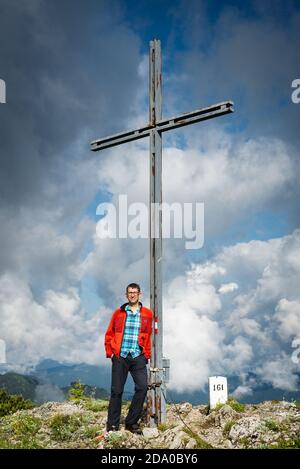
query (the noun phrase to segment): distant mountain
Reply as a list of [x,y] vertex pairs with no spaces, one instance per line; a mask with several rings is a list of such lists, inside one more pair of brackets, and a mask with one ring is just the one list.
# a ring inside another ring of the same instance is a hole
[[16,373],[12,372],[8,372],[3,375],[0,375],[0,388],[4,388],[9,394],[15,394],[22,395],[26,399],[34,400],[36,387],[39,385],[39,381],[36,377],[30,376],[26,376]]
[[80,380],[83,383],[93,386],[102,387],[108,389],[110,386],[110,369],[105,367],[89,365],[84,363],[78,364],[61,363],[53,360],[42,360],[36,367],[33,373],[36,377],[52,383],[62,387],[68,386],[72,382]]
[[[43,403],[49,401],[61,402],[67,399],[69,390],[72,384],[73,383],[60,389],[56,384],[47,382],[34,376],[28,375],[22,375],[11,371],[0,376],[0,389],[3,388],[10,394],[22,395],[25,399],[29,399],[38,403]],[[106,399],[110,396],[106,389],[95,386],[85,385],[85,394],[88,396],[93,396],[98,399]]]
[[[95,398],[96,399],[102,399],[104,400],[109,398],[109,394],[107,390],[102,388],[99,388],[95,386],[84,385],[84,395]],[[74,382],[69,385],[69,386],[61,388],[65,395],[66,396],[68,396],[68,394],[72,386],[72,385],[76,383]]]
[[[56,385],[63,388],[69,385],[70,383],[78,380],[90,386],[96,386],[110,391],[111,381],[111,371],[110,367],[90,365],[84,363],[78,364],[70,364],[62,363],[52,360],[47,359],[39,363],[35,369],[34,374],[37,378]],[[124,398],[127,399],[132,398],[134,385],[131,376],[129,376],[124,390]]]
[[[68,389],[71,383],[78,380],[90,387],[95,387],[100,389],[99,394],[100,398],[106,398],[110,392],[111,375],[111,371],[110,367],[88,365],[83,363],[79,364],[72,364],[62,363],[52,360],[44,360],[38,365],[30,376],[23,376],[16,373],[7,373],[4,375],[0,375],[0,387],[2,381],[9,392],[16,392],[22,394],[25,398],[34,399],[38,402],[55,401],[59,402],[64,400]],[[249,372],[247,376],[243,375],[243,381],[240,376],[227,376],[229,396],[240,386],[250,385],[252,393],[235,396],[241,403],[257,403],[269,400],[285,400],[289,401],[296,400],[300,401],[300,381],[296,391],[292,391],[288,392],[281,389],[274,389],[271,384],[261,383],[260,379],[254,372]],[[187,392],[179,393],[173,390],[167,389],[167,398],[169,402],[189,402],[195,405],[204,404],[208,404],[208,389],[206,385],[203,390],[198,390],[194,392]],[[128,377],[124,392],[123,399],[131,399],[133,395],[134,385],[131,376]]]

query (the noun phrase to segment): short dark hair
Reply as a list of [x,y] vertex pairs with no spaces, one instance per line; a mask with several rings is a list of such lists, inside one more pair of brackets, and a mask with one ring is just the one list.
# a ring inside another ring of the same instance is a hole
[[128,293],[128,289],[131,288],[136,288],[140,294],[141,288],[140,290],[140,285],[136,283],[129,283],[131,284],[127,285],[126,289],[126,293]]

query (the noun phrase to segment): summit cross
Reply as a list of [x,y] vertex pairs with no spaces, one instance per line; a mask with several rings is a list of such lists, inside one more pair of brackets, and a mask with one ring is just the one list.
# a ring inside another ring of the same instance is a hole
[[149,123],[138,129],[123,132],[91,142],[91,150],[96,152],[108,148],[146,137],[150,137],[150,208],[149,214],[150,250],[150,306],[154,314],[154,332],[152,346],[152,355],[150,363],[147,402],[147,421],[152,428],[166,421],[166,384],[169,365],[169,360],[163,357],[163,319],[162,296],[162,215],[161,210],[152,210],[153,207],[161,206],[162,200],[162,134],[167,131],[234,112],[233,101],[226,101],[166,119],[162,119],[162,82],[161,59],[161,45],[159,39],[150,40],[149,61]]

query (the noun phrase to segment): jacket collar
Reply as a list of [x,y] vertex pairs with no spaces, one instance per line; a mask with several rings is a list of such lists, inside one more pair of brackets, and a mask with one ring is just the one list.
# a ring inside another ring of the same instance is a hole
[[[127,305],[129,305],[128,301],[127,303],[124,303],[124,304],[120,306],[120,309],[125,312],[125,309]],[[140,311],[142,307],[143,306],[141,302],[139,302],[140,307]]]

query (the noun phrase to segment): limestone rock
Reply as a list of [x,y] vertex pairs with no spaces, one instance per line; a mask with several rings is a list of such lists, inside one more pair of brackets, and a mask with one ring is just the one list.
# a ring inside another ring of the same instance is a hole
[[240,439],[245,438],[256,438],[262,426],[262,421],[257,417],[246,417],[241,419],[234,425],[233,425],[229,433],[229,438],[234,442]]
[[149,428],[145,427],[142,432],[143,436],[146,440],[151,440],[149,439],[157,438],[159,436],[159,432],[157,428]]

